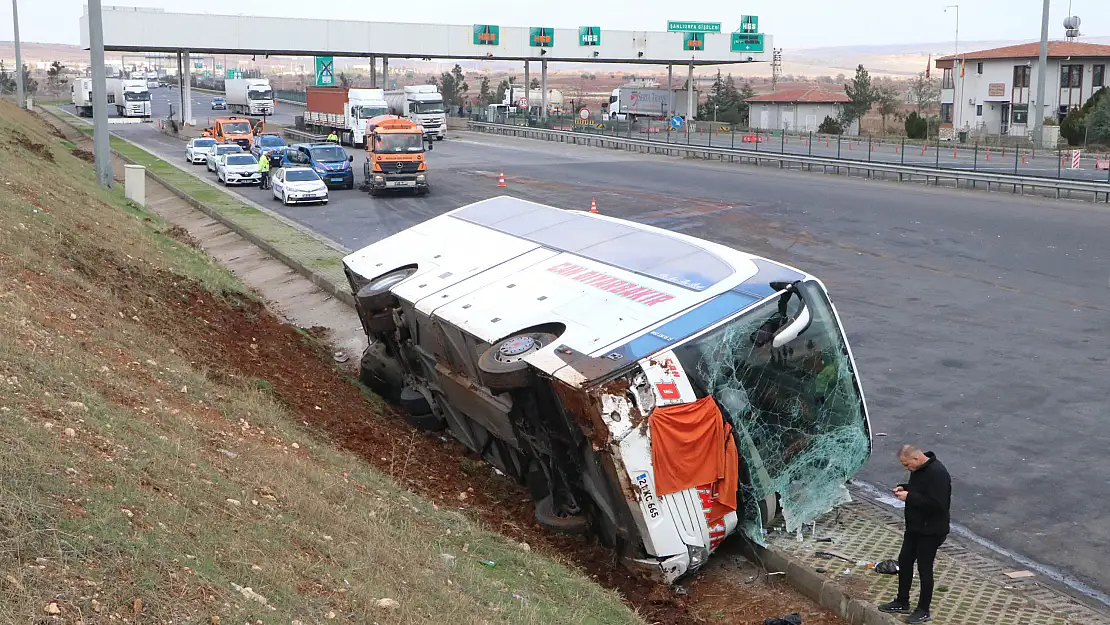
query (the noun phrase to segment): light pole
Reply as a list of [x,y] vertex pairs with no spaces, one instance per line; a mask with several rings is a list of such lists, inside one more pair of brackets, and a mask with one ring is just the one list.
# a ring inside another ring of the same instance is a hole
[[1033,139],[1042,144],[1044,113],[1044,102],[1046,89],[1047,69],[1048,39],[1050,0],[1044,0],[1042,12],[1041,37],[1040,41],[1038,65],[1037,94],[1036,99],[1031,108],[1029,114],[1034,116],[1033,123]]
[[92,89],[94,128],[94,159],[97,178],[100,185],[106,188],[112,188],[113,176],[108,132],[106,87],[101,0],[88,0],[88,18],[90,50],[90,62],[92,66]]
[[23,68],[19,32],[19,22],[18,15],[17,0],[12,0],[13,16],[14,46],[16,61],[15,73],[16,73],[16,92],[19,108],[26,108],[26,100],[24,90]]
[[956,20],[955,33],[955,51],[953,67],[953,124],[954,132],[958,130],[959,124],[961,104],[959,91],[956,86],[956,78],[955,71],[956,65],[960,63],[959,54],[959,4],[947,5],[944,10],[946,13],[949,8],[955,9]]

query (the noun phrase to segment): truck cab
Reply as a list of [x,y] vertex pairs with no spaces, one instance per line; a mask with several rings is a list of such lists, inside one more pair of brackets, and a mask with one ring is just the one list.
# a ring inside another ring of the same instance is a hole
[[446,111],[444,101],[436,85],[411,85],[399,90],[385,92],[385,98],[389,105],[391,114],[403,117],[423,127],[425,134],[438,140],[444,140],[446,133]]
[[211,135],[219,143],[236,143],[245,151],[250,149],[253,137],[264,132],[264,122],[260,121],[254,125],[250,119],[238,117],[215,118],[211,131]]
[[[367,140],[366,144],[367,156],[364,166],[364,183],[372,197],[387,189],[411,189],[420,196],[430,192],[426,163],[425,136],[421,127],[410,120],[392,115],[383,115],[366,121]],[[432,149],[431,139],[428,139],[427,150]]]

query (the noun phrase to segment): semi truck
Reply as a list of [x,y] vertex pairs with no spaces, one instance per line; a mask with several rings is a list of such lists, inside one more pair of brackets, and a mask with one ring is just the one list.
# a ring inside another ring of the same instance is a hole
[[338,135],[341,143],[360,147],[365,144],[365,128],[367,120],[387,113],[388,109],[382,89],[371,89],[340,87],[315,87],[311,86],[306,89],[306,110],[304,116],[305,129],[325,134],[335,130]]
[[385,91],[385,97],[390,113],[407,119],[421,126],[425,135],[433,137],[437,140],[445,139],[446,132],[446,111],[443,99],[436,85],[412,85],[399,90]]
[[249,78],[251,79],[225,79],[225,100],[231,112],[244,115],[274,115],[275,103],[273,91],[267,79]]
[[695,111],[689,112],[687,106],[687,91],[683,89],[676,90],[629,87],[619,87],[614,89],[609,99],[608,108],[610,119],[636,119],[640,117],[658,118],[678,115],[688,119],[696,119],[696,107],[699,95],[695,89],[694,96]]
[[109,106],[114,105],[118,116],[125,117],[151,117],[151,99],[149,90],[145,79],[125,79],[113,78],[107,80],[107,97]]
[[71,99],[76,109],[78,115],[84,117],[93,117],[92,78],[78,78],[73,81],[72,86]]
[[[512,112],[523,112],[522,110],[526,105],[530,115],[539,115],[542,107],[542,89],[527,89],[522,85],[513,84],[507,89],[501,103],[513,109]],[[548,89],[548,105],[552,112],[563,109],[564,97],[560,90]]]

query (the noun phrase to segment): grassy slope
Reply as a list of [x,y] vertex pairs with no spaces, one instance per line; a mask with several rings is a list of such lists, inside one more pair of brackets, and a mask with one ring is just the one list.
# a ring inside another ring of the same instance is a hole
[[[348,622],[542,623],[557,622],[640,623],[615,596],[566,569],[403,491],[355,457],[320,443],[261,387],[219,380],[177,355],[171,324],[146,321],[129,284],[155,284],[172,271],[185,286],[190,278],[219,298],[233,301],[243,287],[206,257],[166,235],[167,224],[124,201],[121,190],[98,190],[90,166],[70,154],[68,144],[4,101],[0,110],[0,330],[0,622],[32,622],[53,601],[66,621],[213,622],[320,623],[330,618]],[[397,608],[377,605],[381,598],[395,599]]]

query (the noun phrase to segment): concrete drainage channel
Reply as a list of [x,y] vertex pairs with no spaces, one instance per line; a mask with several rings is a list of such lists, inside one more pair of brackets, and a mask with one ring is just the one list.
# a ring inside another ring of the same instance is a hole
[[[279,313],[304,328],[316,325],[328,328],[335,344],[350,355],[349,363],[354,365],[365,341],[339,262],[347,250],[260,206],[252,206],[253,211],[230,210],[202,202],[148,167],[147,174],[154,183],[147,186],[148,206],[171,222],[190,230],[214,258],[237,273],[244,282],[278,304]],[[939,580],[958,579],[964,587],[934,609],[934,623],[965,624],[974,621],[1005,625],[1027,623],[1110,625],[1110,619],[1051,586],[1033,581],[1023,585],[996,578],[1010,564],[978,555],[952,538],[938,558]],[[827,543],[796,543],[793,536],[768,535],[768,547],[746,546],[744,554],[773,575],[781,574],[792,587],[852,625],[888,625],[900,621],[877,610],[875,603],[893,598],[892,576],[856,574],[853,582],[865,581],[864,589],[852,584],[851,597],[841,579],[819,571],[811,552],[830,549]],[[865,493],[853,492],[861,500],[835,512],[835,521],[818,520],[836,540],[837,549],[853,560],[876,559],[876,551],[893,558],[901,528],[898,518],[872,509],[877,506]],[[115,137],[121,144],[112,152],[123,162],[174,168],[135,145]],[[88,123],[59,109],[46,112],[59,123],[81,133]],[[239,243],[223,249],[215,243],[230,231],[238,236]],[[193,174],[175,167],[170,173],[174,177]],[[246,206],[254,203],[235,198],[235,203]]]

